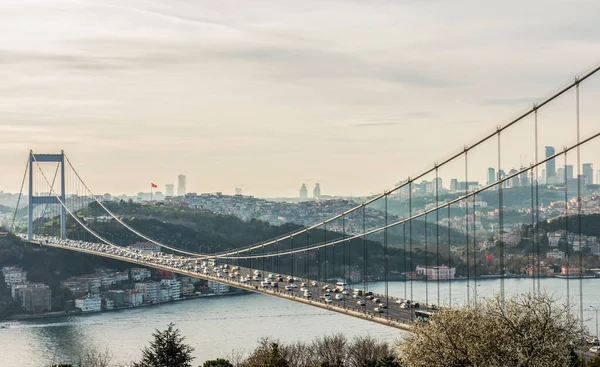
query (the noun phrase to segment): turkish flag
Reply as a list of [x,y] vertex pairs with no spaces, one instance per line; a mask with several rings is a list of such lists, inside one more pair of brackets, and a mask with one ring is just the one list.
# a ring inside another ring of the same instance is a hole
[[157,188],[159,186],[155,185],[157,184],[151,183],[151,187],[153,188]]
[[492,259],[491,255],[487,254],[486,255],[487,261],[491,261]]

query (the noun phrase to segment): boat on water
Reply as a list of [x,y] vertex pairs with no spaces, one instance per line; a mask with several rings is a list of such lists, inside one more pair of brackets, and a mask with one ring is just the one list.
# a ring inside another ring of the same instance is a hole
[[0,329],[6,329],[10,328],[10,324],[6,323],[4,324],[0,324]]

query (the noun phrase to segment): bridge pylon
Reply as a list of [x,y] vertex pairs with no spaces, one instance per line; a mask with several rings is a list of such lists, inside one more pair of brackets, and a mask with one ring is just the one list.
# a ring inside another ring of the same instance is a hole
[[[34,154],[32,150],[30,150],[29,161],[29,179],[28,202],[28,239],[30,242],[33,238],[33,210],[35,204],[60,204],[61,239],[65,239],[66,235],[66,211],[64,207],[61,203],[65,203],[65,169],[64,165],[65,161],[64,151],[61,150],[60,154]],[[48,195],[44,195],[34,196],[33,187],[33,175],[34,173],[33,166],[38,163],[60,163],[60,200],[50,192]]]

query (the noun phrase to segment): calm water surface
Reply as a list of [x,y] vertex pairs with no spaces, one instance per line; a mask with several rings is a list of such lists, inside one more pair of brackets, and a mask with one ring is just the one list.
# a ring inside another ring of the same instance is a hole
[[[0,366],[38,367],[48,363],[54,358],[58,361],[69,361],[82,350],[89,348],[100,350],[108,348],[114,356],[113,362],[126,362],[140,358],[140,349],[146,346],[155,328],[162,329],[170,322],[174,322],[195,349],[196,365],[207,359],[226,356],[233,351],[251,351],[260,337],[271,337],[285,342],[302,341],[307,342],[321,336],[340,332],[350,338],[356,335],[367,334],[392,343],[403,338],[404,332],[384,326],[305,305],[256,294],[198,299],[151,307],[74,317],[64,317],[53,319],[12,322],[10,329],[0,329],[0,344],[2,348],[0,355]],[[584,279],[582,283],[584,294],[584,317],[586,324],[591,330],[595,330],[595,314],[589,311],[589,305],[600,307],[600,279]],[[437,302],[438,283],[415,282],[412,283],[413,298],[424,300],[426,289],[429,302],[448,304],[450,291],[447,281],[439,284],[440,302]],[[541,279],[541,286],[566,300],[566,279]],[[506,279],[505,288],[507,294],[531,290],[532,279]],[[492,297],[499,289],[500,280],[477,281],[478,297]],[[460,304],[466,301],[467,281],[453,281],[451,289],[453,304]],[[410,296],[411,282],[389,282],[389,293],[401,297]],[[569,280],[569,295],[576,312],[579,312],[579,280]],[[383,292],[385,287],[384,283],[371,283],[368,290]]]

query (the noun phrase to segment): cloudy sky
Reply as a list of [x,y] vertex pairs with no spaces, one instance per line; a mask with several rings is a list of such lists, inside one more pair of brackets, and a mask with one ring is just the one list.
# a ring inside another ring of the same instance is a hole
[[[551,0],[486,2],[479,0],[369,0],[239,1],[171,0],[0,0],[0,190],[18,191],[28,151],[52,152],[64,149],[94,192],[134,193],[148,189],[149,182],[175,183],[177,173],[187,173],[189,192],[233,191],[235,185],[243,185],[245,193],[261,196],[296,196],[301,183],[320,182],[325,194],[359,194],[377,192],[410,175],[415,174],[487,132],[600,60],[600,1]],[[539,116],[544,128],[539,143],[562,146],[575,140],[574,94],[570,94]],[[582,135],[600,126],[600,75],[582,86]],[[506,169],[534,160],[530,123],[511,134],[517,143],[506,146]],[[485,181],[485,167],[496,161],[471,163],[472,178]],[[441,175],[447,178],[460,175],[465,170],[456,164]],[[584,150],[582,160],[592,161],[593,149]],[[495,141],[478,156],[495,151]],[[531,149],[515,150],[515,146],[528,145]]]

